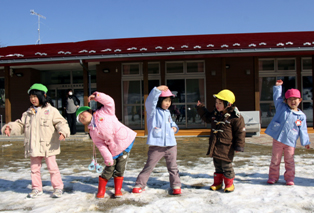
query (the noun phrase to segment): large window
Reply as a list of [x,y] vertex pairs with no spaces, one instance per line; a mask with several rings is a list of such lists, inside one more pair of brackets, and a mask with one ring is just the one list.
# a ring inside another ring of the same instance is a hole
[[[275,58],[273,59],[259,59],[259,74],[260,98],[261,120],[261,125],[263,128],[267,127],[276,112],[273,101],[273,87],[278,79],[283,80],[283,90],[282,94],[283,98],[286,91],[292,88],[297,88],[296,69],[296,58]],[[301,92],[303,100],[299,107],[303,110],[307,117],[307,122],[309,126],[313,126],[313,116],[312,87],[312,64],[310,58],[303,58],[301,61],[302,68],[301,72],[302,78],[302,90]]]
[[0,107],[3,108],[5,107],[5,78],[0,78]]
[[301,70],[302,79],[301,84],[302,82],[302,89],[301,94],[303,99],[301,103],[302,105],[303,112],[306,114],[308,127],[309,126],[313,126],[313,99],[312,101],[313,95],[313,87],[312,68],[312,59],[310,58],[302,58],[302,72]]
[[[124,124],[134,129],[145,129],[144,112],[144,87],[143,78],[142,63],[129,63],[122,65],[123,73],[122,79],[123,79],[122,89],[123,93],[122,95],[123,99],[123,120]],[[149,91],[153,89],[153,87],[160,85],[159,74],[160,72],[159,63],[148,63],[148,87]]]
[[[175,121],[180,128],[204,128],[206,125],[201,120],[196,111],[195,107],[198,100],[205,102],[205,82],[204,61],[177,61],[173,62],[171,61],[165,63],[166,80],[166,84],[176,96],[173,100],[172,106],[169,110],[171,111],[173,121]],[[134,129],[144,129],[145,125],[144,114],[143,67],[141,63],[127,63],[122,65],[123,74],[122,76],[123,84],[122,94],[123,100],[123,123]],[[148,62],[148,86],[149,92],[156,86],[160,86],[160,64],[157,62]]]
[[172,118],[180,128],[204,128],[206,124],[204,124],[197,113],[196,109],[196,105],[198,100],[205,102],[205,69],[203,61],[183,61],[179,62],[166,62],[166,82],[169,89],[177,96],[173,99],[173,103],[171,109]]

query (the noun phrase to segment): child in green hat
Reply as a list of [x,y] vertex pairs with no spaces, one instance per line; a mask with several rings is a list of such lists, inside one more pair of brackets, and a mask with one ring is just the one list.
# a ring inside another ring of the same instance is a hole
[[102,104],[102,107],[97,110],[92,114],[89,107],[87,106],[80,107],[76,112],[77,120],[83,124],[88,126],[90,135],[95,145],[96,145],[104,159],[104,162],[106,166],[99,177],[98,192],[96,196],[98,198],[104,198],[106,190],[106,186],[111,177],[114,177],[115,193],[115,197],[121,197],[122,193],[121,191],[128,155],[134,143],[135,139],[137,133],[126,126],[119,121],[115,114],[115,105],[114,101],[110,96],[100,92],[95,92],[89,96],[88,101],[94,100]]
[[30,156],[31,166],[32,192],[28,194],[27,198],[34,198],[42,194],[43,194],[41,175],[40,171],[42,164],[42,160],[44,157],[50,174],[52,186],[53,186],[54,190],[52,197],[55,198],[61,197],[64,187],[56,160],[56,155],[60,154],[60,141],[63,140],[71,134],[67,122],[56,108],[52,106],[52,102],[49,96],[47,96],[48,87],[37,83],[32,85],[28,91],[31,105],[22,115],[21,119],[5,124],[2,129],[2,133],[8,136],[15,135],[20,135],[24,134],[25,138],[24,142],[25,146],[25,157]]

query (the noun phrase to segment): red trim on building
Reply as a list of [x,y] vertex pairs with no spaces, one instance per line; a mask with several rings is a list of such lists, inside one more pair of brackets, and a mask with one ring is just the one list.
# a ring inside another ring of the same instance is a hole
[[43,44],[37,45],[11,46],[0,48],[0,62],[15,59],[25,59],[61,57],[85,56],[104,55],[113,55],[138,53],[173,52],[214,50],[231,50],[268,49],[283,49],[307,47],[314,47],[314,31],[307,32],[289,32],[267,33],[254,33],[232,34],[195,35],[181,36],[148,37],[138,38],[109,39],[97,40],[91,40],[78,42],[64,43]]

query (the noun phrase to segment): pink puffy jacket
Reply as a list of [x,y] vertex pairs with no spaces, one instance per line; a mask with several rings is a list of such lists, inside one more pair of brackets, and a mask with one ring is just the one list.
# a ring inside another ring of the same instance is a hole
[[97,110],[93,115],[96,127],[89,125],[90,135],[95,145],[96,145],[104,159],[104,163],[108,166],[113,165],[113,157],[121,153],[133,142],[135,138],[137,133],[132,130],[120,122],[117,118],[115,114],[115,107],[114,100],[109,96],[103,93],[99,92],[95,92],[95,101],[96,101],[104,105],[101,109]]

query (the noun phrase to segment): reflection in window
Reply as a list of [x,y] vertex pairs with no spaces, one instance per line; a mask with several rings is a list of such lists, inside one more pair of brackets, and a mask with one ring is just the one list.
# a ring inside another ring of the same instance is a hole
[[188,103],[193,102],[197,102],[198,100],[202,101],[200,100],[204,101],[204,79],[187,79],[186,81],[187,89],[186,87],[187,93],[187,101]]
[[79,71],[72,71],[73,83],[74,84],[83,83],[83,70]]
[[159,74],[159,63],[148,63],[148,74]]
[[5,107],[5,80],[4,78],[0,78],[0,107],[3,108]]
[[303,112],[304,112],[306,116],[307,124],[309,126],[313,126],[313,103],[309,102],[305,102],[307,103],[303,103]]
[[295,60],[293,59],[278,59],[278,70],[295,70]]
[[173,98],[173,103],[184,103],[185,101],[185,81],[184,79],[181,79],[177,80],[167,80],[167,85],[172,92],[175,96],[174,100]]
[[126,104],[133,104],[140,103],[140,96],[141,98],[140,89],[140,81],[124,81],[123,84],[123,98],[124,96],[123,102]]
[[124,64],[123,67],[123,75],[139,75],[140,71],[140,69],[139,64]]
[[275,70],[274,65],[275,67],[274,62],[274,60],[260,60],[259,63],[259,70],[262,71],[270,71]]
[[260,104],[261,114],[261,127],[263,127],[264,128],[268,126],[268,125],[271,121],[274,116],[276,111],[275,108],[275,107],[273,103],[267,103],[263,104]]
[[178,63],[173,62],[171,63],[166,63],[166,72],[169,73],[183,73],[183,64],[182,62]]
[[260,96],[260,100],[262,101],[271,100],[273,99],[272,95],[273,91],[273,86],[274,86],[276,81],[276,77],[263,77],[261,78],[260,79]]
[[204,63],[202,62],[187,62],[187,71],[188,73],[199,72],[204,72]]
[[41,83],[47,86],[47,85],[60,84],[70,84],[71,76],[70,78],[71,71],[42,71],[41,74]]
[[313,89],[312,84],[313,86],[312,78],[313,80],[312,76],[303,76],[303,82],[302,97],[304,101],[308,100],[312,100],[312,95]]
[[305,70],[312,70],[312,59],[303,59],[302,62],[302,69]]
[[141,128],[142,113],[141,108],[140,106],[124,106],[124,121],[125,125],[130,126],[135,129]]
[[196,105],[198,100],[206,101],[204,95],[205,91],[204,84],[204,79],[167,79],[167,85],[172,92],[176,97],[172,101],[172,107],[169,109],[171,113],[173,121],[178,125],[182,127],[195,128],[203,128],[204,124],[200,118],[196,111]]

